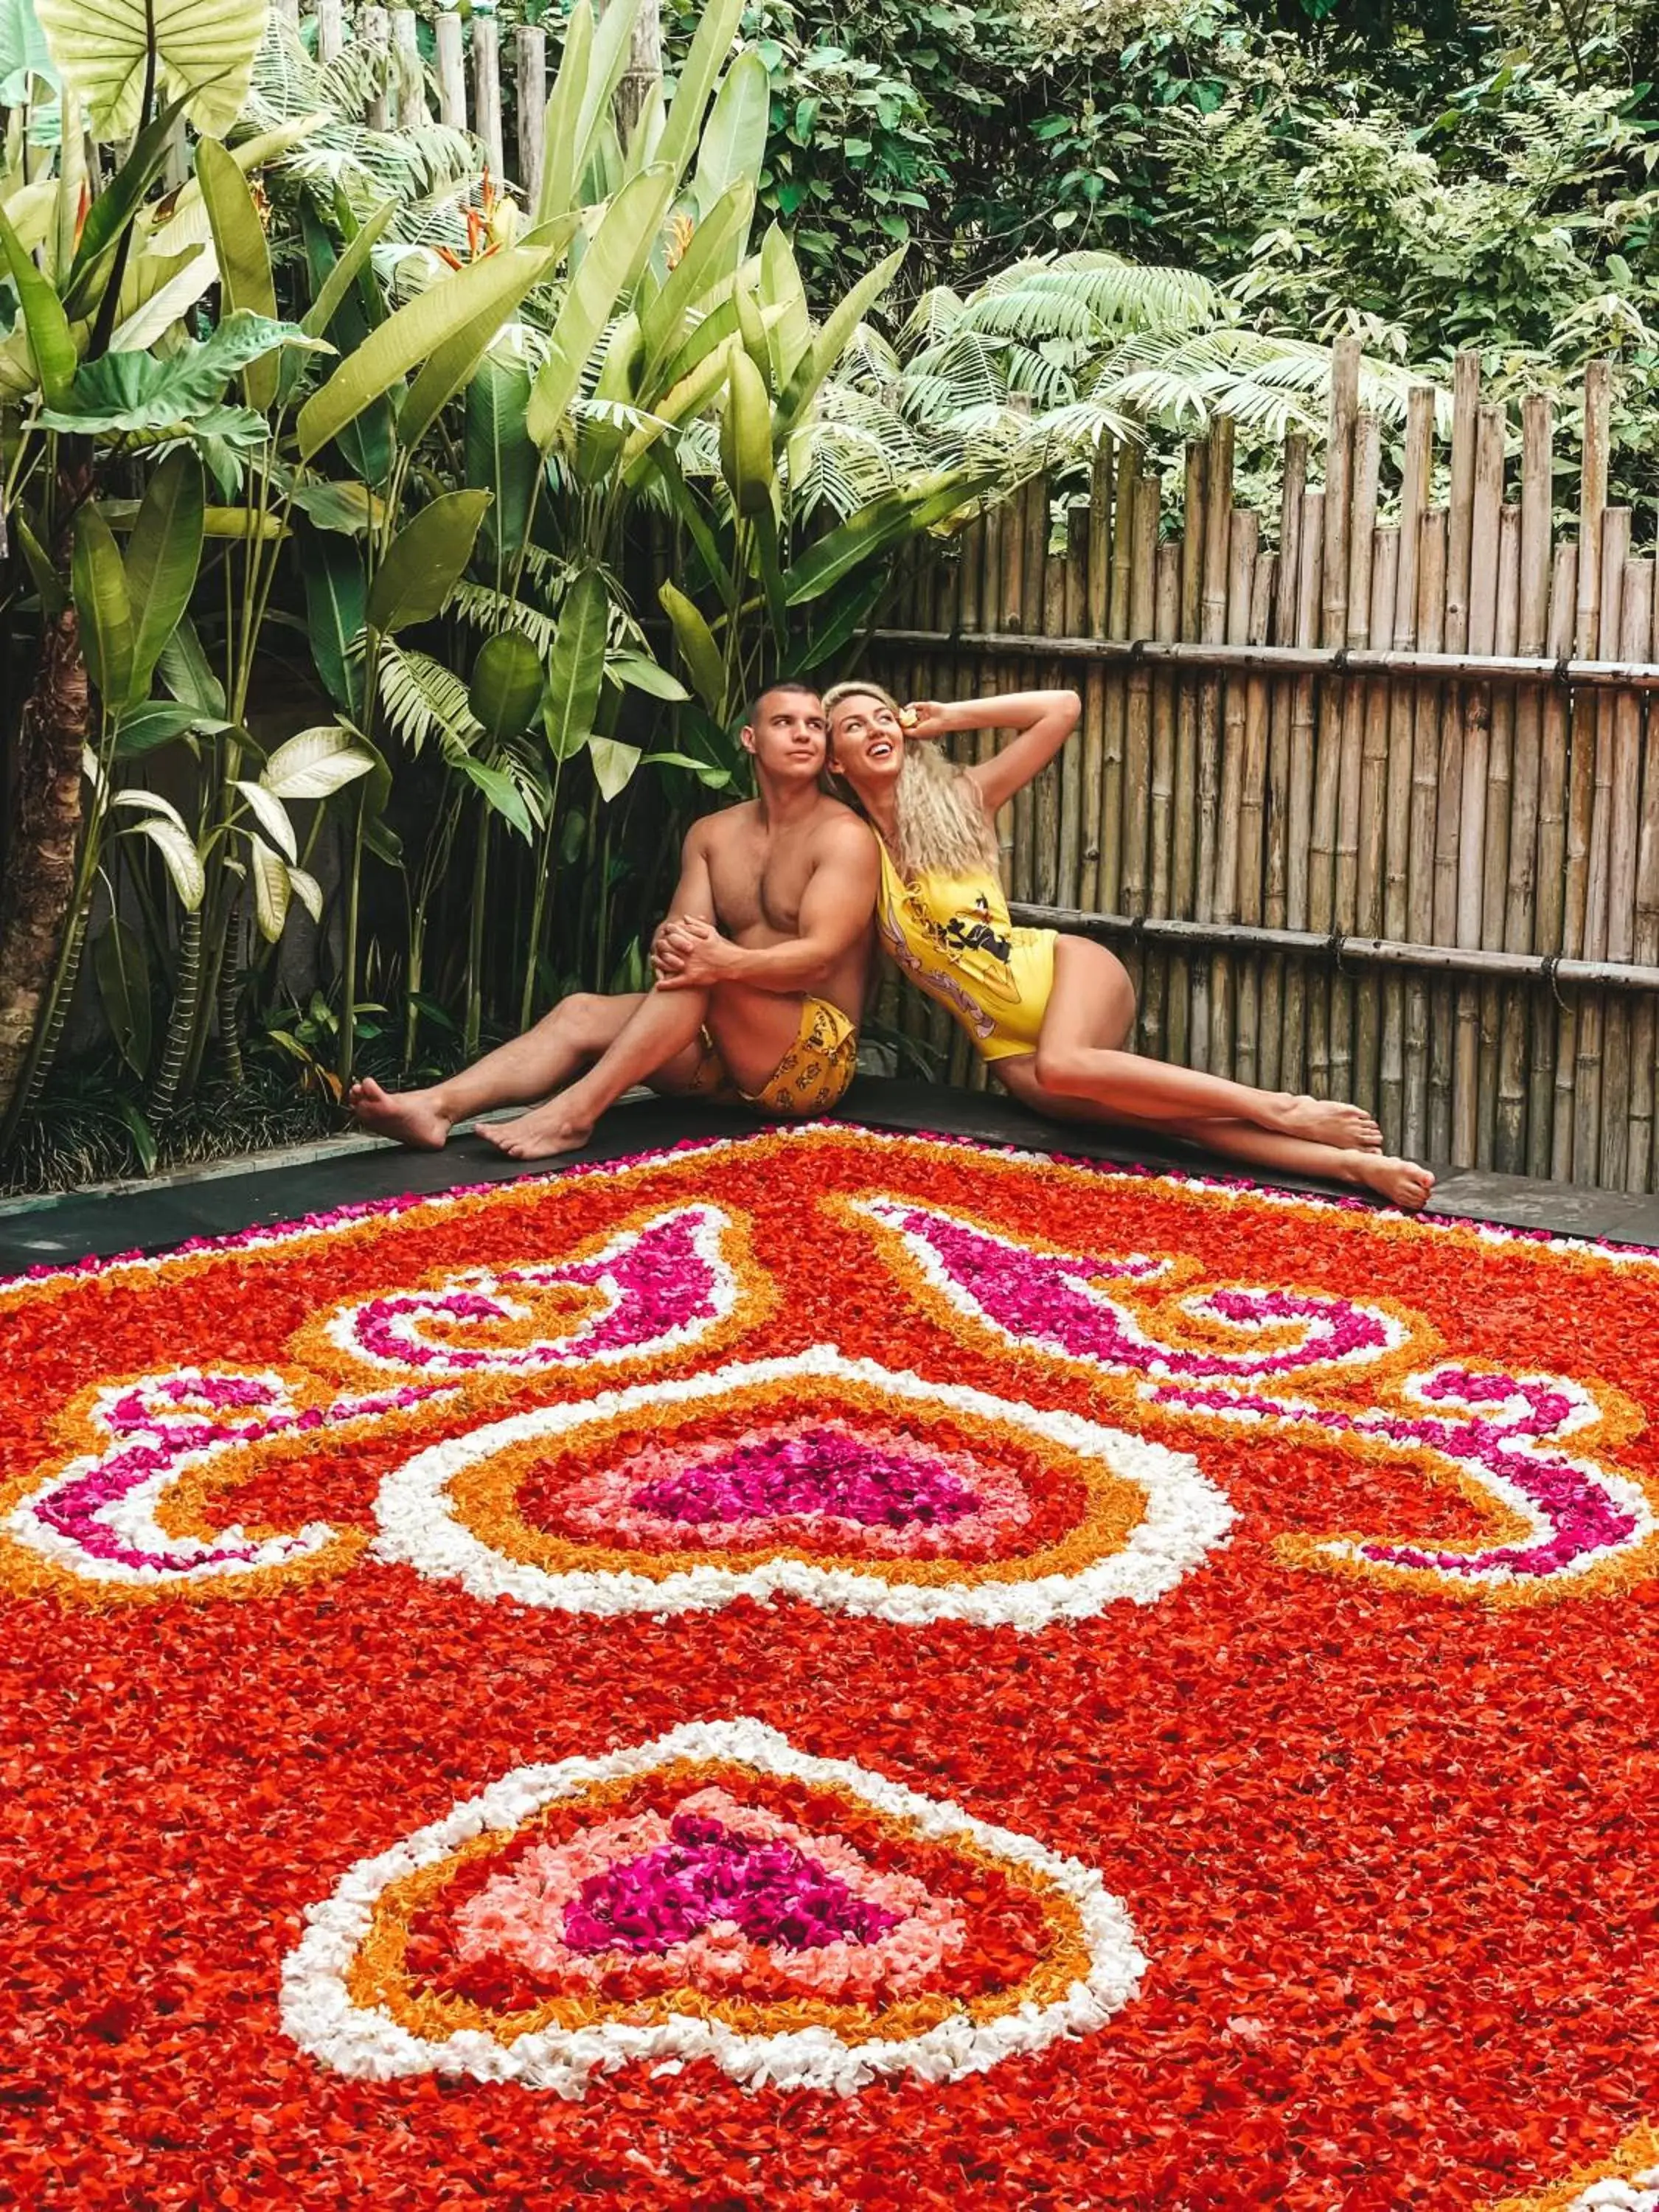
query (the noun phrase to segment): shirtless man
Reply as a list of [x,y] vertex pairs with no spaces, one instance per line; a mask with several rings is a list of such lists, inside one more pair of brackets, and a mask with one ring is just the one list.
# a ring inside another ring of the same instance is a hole
[[532,1112],[478,1132],[507,1155],[527,1160],[580,1148],[599,1115],[635,1082],[670,1094],[746,1102],[781,1118],[805,1118],[830,1110],[846,1091],[855,1068],[858,1030],[872,956],[872,920],[880,868],[869,828],[818,787],[827,745],[822,701],[808,685],[781,681],[757,699],[740,741],[754,757],[758,798],[697,821],[683,845],[682,878],[651,953],[658,984],[647,994],[571,996],[524,1036],[430,1089],[389,1095],[370,1079],[354,1085],[349,1107],[362,1126],[422,1150],[441,1147],[454,1121],[500,1105],[547,1100]]

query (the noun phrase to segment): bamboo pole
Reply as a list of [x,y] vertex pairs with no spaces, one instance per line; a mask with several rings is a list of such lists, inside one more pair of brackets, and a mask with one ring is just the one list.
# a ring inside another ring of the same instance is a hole
[[[1467,649],[1479,418],[1480,366],[1478,355],[1467,350],[1457,356],[1455,371],[1443,638],[1446,649],[1461,654]],[[1433,927],[1441,942],[1455,943],[1465,730],[1465,702],[1462,686],[1449,684],[1442,692],[1439,738],[1439,775],[1435,817],[1435,883]],[[1431,993],[1428,1143],[1430,1157],[1439,1161],[1455,1155],[1452,1109],[1455,1042],[1456,1000],[1449,986],[1437,985]]]
[[[1196,912],[1199,686],[1185,680],[1177,685],[1171,911],[1189,917]],[[1181,541],[1180,637],[1186,641],[1202,641],[1203,570],[1208,507],[1208,447],[1194,441],[1186,448],[1183,534]],[[1190,1064],[1191,986],[1188,963],[1183,957],[1171,961],[1165,1055],[1172,1060]]]
[[[1231,911],[1224,918],[1259,923],[1262,918],[1262,888],[1266,823],[1269,714],[1268,687],[1265,678],[1251,677],[1246,684],[1236,854],[1237,892]],[[1260,963],[1248,960],[1240,964],[1237,984],[1236,1072],[1238,1080],[1254,1085],[1260,1082],[1262,979]],[[1273,556],[1259,553],[1254,565],[1247,621],[1248,635],[1253,641],[1265,641],[1272,623],[1277,563]]]
[[[1350,679],[1341,686],[1333,910],[1334,926],[1340,931],[1352,932],[1357,911],[1359,830],[1366,708],[1371,686]],[[1364,652],[1370,643],[1371,603],[1381,435],[1375,416],[1364,410],[1356,416],[1353,432],[1345,647]],[[1328,980],[1331,1095],[1346,1099],[1353,1096],[1354,993],[1351,981],[1339,971]]]
[[[1515,699],[1511,687],[1492,687],[1485,818],[1486,828],[1480,939],[1482,947],[1503,948],[1513,805],[1512,766]],[[1479,1103],[1476,1164],[1488,1170],[1495,1164],[1500,1085],[1501,996],[1496,982],[1487,982],[1480,990]],[[1500,512],[1495,633],[1498,647],[1513,652],[1518,634],[1521,512],[1518,505],[1505,504]]]
[[[1103,705],[1102,793],[1099,843],[1098,902],[1109,910],[1119,900],[1123,836],[1122,789],[1127,690],[1126,672],[1107,684]],[[1107,633],[1111,639],[1127,639],[1129,635],[1130,568],[1137,471],[1135,450],[1126,440],[1119,453],[1113,506],[1114,525],[1111,544]]]
[[[1082,837],[1085,732],[1081,728],[1066,744],[1061,756],[1058,836],[1058,876],[1063,902],[1081,908],[1085,902],[1082,896]],[[1073,634],[1085,627],[1087,617],[1087,579],[1091,513],[1087,502],[1072,502],[1066,507],[1065,550],[1060,568],[1061,587],[1054,634]],[[1055,682],[1060,681],[1064,672],[1055,664]]]
[[[1389,702],[1387,684],[1373,682],[1363,687],[1362,755],[1358,795],[1354,894],[1346,915],[1339,902],[1338,927],[1370,937],[1381,937],[1383,925],[1386,785],[1389,768]],[[1353,1098],[1376,1112],[1381,1102],[1382,991],[1377,979],[1367,978],[1355,993]],[[1370,635],[1372,641],[1390,640],[1397,597],[1401,536],[1398,526],[1375,528],[1370,575]]]
[[471,27],[474,93],[474,131],[483,147],[487,173],[497,181],[503,176],[505,164],[501,93],[500,30],[494,11],[494,0],[472,0]]
[[[1334,347],[1327,449],[1319,641],[1329,650],[1346,647],[1350,552],[1352,541],[1354,447],[1360,350],[1358,339],[1343,338]],[[1334,927],[1335,857],[1346,684],[1340,678],[1319,687],[1309,866],[1309,919],[1316,932]],[[1330,993],[1327,978],[1315,976],[1308,991],[1307,1084],[1315,1097],[1331,1096]]]
[[[1222,696],[1218,819],[1209,918],[1237,920],[1238,904],[1239,839],[1242,826],[1247,684],[1237,677],[1226,684]],[[1238,644],[1248,643],[1259,532],[1257,516],[1246,509],[1231,510],[1224,622],[1226,639]],[[1235,1060],[1233,963],[1231,955],[1219,954],[1212,961],[1208,985],[1210,1030],[1209,1066],[1214,1073],[1231,1075]]]
[[[1606,956],[1609,916],[1613,734],[1616,701],[1604,695],[1589,704],[1589,717],[1595,723],[1589,836],[1586,866],[1584,947],[1587,957],[1595,960]],[[1574,1182],[1601,1184],[1601,1110],[1605,1055],[1604,1006],[1598,994],[1589,994],[1581,1000],[1578,1012],[1573,1106]],[[1632,520],[1629,508],[1607,507],[1602,516],[1601,600],[1598,651],[1613,651],[1621,629],[1622,598]]]
[[[1547,639],[1553,495],[1551,406],[1546,395],[1530,395],[1522,404],[1522,451],[1516,649],[1522,654],[1541,654]],[[1534,942],[1543,701],[1535,690],[1520,690],[1515,696],[1510,820],[1503,943],[1510,951],[1530,951]],[[1500,1028],[1498,1121],[1492,1164],[1502,1173],[1520,1174],[1528,1163],[1528,1004],[1524,994],[1512,989],[1504,993]],[[1549,1007],[1540,999],[1532,1009],[1532,1024],[1540,1028],[1550,1021]]]
[[[1654,995],[1647,993],[1637,1003],[1632,1015],[1632,1082],[1626,1188],[1644,1192],[1652,1186],[1655,1161],[1656,1031],[1659,1024]],[[1634,900],[1633,961],[1643,965],[1659,965],[1659,772],[1649,750],[1644,777]],[[1659,625],[1650,614],[1650,638]],[[1659,593],[1659,569],[1656,570],[1656,592]]]
[[[1000,535],[1000,629],[1014,634],[1024,629],[1024,539],[1023,500],[1003,502]],[[1024,895],[1024,875],[1021,867],[1018,834],[1019,820],[1016,802],[1011,801],[998,811],[996,825],[1004,882],[1014,897]],[[1018,664],[1006,660],[995,673],[995,690],[1005,692],[1013,690],[1021,678]]]
[[514,31],[516,97],[517,173],[526,207],[533,211],[539,200],[544,153],[544,120],[547,96],[545,33],[541,26],[520,22]]
[[[1307,927],[1310,915],[1310,838],[1313,805],[1315,729],[1315,685],[1312,677],[1299,678],[1294,688],[1291,714],[1287,814],[1286,927],[1295,930]],[[1324,547],[1324,493],[1308,490],[1304,494],[1296,616],[1297,644],[1310,642],[1318,629]],[[1284,993],[1279,1078],[1283,1088],[1299,1092],[1303,1089],[1307,1049],[1305,1030],[1306,972],[1298,963],[1287,968]]]
[[[1559,955],[1565,948],[1566,863],[1571,703],[1566,694],[1545,696],[1541,720],[1536,909],[1534,950]],[[1540,1000],[1532,1036],[1528,1085],[1528,1170],[1537,1176],[1553,1176],[1565,1149],[1567,1175],[1571,1172],[1571,1117],[1559,1112],[1563,1059],[1562,1026],[1572,1015],[1551,995]],[[1577,622],[1578,547],[1565,543],[1555,551],[1550,602],[1548,641],[1570,653]]]
[[[1043,632],[1050,494],[1045,477],[1035,478],[1026,485],[1019,510],[1022,541],[1020,621],[1014,626],[1030,636]],[[1058,774],[1051,763],[1036,781],[1024,787],[1015,799],[1015,878],[1025,886],[1023,896],[1032,896],[1038,874],[1038,783]],[[1010,689],[1016,688],[1018,678],[1011,669]]]
[[315,15],[317,26],[316,56],[319,64],[325,67],[338,58],[343,48],[343,21],[341,0],[316,0]]
[[[1462,689],[1462,777],[1456,801],[1457,838],[1450,854],[1455,939],[1458,945],[1477,945],[1480,938],[1492,698],[1490,685],[1476,683]],[[1470,556],[1464,645],[1473,654],[1489,659],[1494,648],[1497,618],[1499,519],[1503,499],[1504,421],[1502,407],[1481,406],[1477,409],[1475,455],[1470,507]],[[1450,1093],[1451,1159],[1459,1167],[1475,1164],[1479,1145],[1479,998],[1473,986],[1461,985],[1455,994]]]
[[[1126,903],[1132,896],[1137,902],[1129,910],[1144,915],[1147,910],[1147,882],[1152,814],[1152,678],[1149,670],[1133,671],[1127,681],[1122,805],[1123,875]],[[1130,635],[1146,636],[1154,629],[1158,534],[1162,489],[1158,477],[1135,479],[1130,505],[1129,597],[1127,617]],[[1144,963],[1137,993],[1144,1006],[1148,963]]]
[[[1271,684],[1269,701],[1267,796],[1262,913],[1267,923],[1283,926],[1286,917],[1291,731],[1294,685],[1284,679]],[[1297,640],[1297,601],[1301,574],[1301,551],[1307,451],[1306,437],[1292,431],[1285,440],[1281,479],[1280,522],[1271,636],[1276,647],[1293,649]],[[1279,1088],[1284,1028],[1285,965],[1277,958],[1268,960],[1262,983],[1257,1079],[1265,1089]]]
[[[1102,904],[1102,829],[1108,677],[1103,665],[1091,663],[1085,674],[1082,744],[1082,806],[1079,904],[1087,910]],[[1112,446],[1103,438],[1094,457],[1087,546],[1085,613],[1080,625],[1092,638],[1105,635],[1109,596],[1111,532]]]
[[390,29],[386,9],[380,5],[362,7],[358,13],[356,36],[374,56],[377,66],[375,83],[365,105],[364,123],[370,131],[385,133],[391,119],[388,99]]
[[417,20],[413,6],[404,5],[391,9],[390,25],[392,46],[397,65],[397,128],[407,131],[424,125],[428,120],[425,88],[425,73],[419,52]]
[[[1602,522],[1606,507],[1610,423],[1610,374],[1608,363],[1595,361],[1585,368],[1575,648],[1581,658],[1597,652],[1602,590]],[[1591,811],[1593,807],[1595,713],[1593,703],[1572,714],[1566,800],[1566,842],[1561,942],[1565,951],[1581,953],[1584,945]],[[1554,1128],[1552,1144],[1552,1175],[1558,1180],[1593,1180],[1594,1168],[1581,1176],[1575,1158],[1575,1122],[1572,1094],[1578,1047],[1579,1010],[1563,1006],[1558,1017]]]
[[[1167,671],[1153,677],[1152,702],[1150,836],[1150,879],[1142,911],[1154,917],[1167,917],[1170,912],[1176,713],[1175,679]],[[1166,1032],[1170,973],[1168,955],[1153,949],[1144,956],[1138,993],[1140,1048],[1155,1056],[1162,1056]],[[1153,629],[1158,636],[1171,636],[1178,626],[1181,555],[1179,545],[1174,542],[1157,544],[1153,568]]]
[[[1234,426],[1231,416],[1218,416],[1212,426],[1207,449],[1200,610],[1200,640],[1212,645],[1227,639],[1232,586]],[[1200,684],[1197,701],[1196,762],[1196,841],[1194,913],[1200,919],[1213,918],[1220,844],[1223,768],[1223,697],[1219,679],[1212,677]],[[1218,959],[1207,974],[1200,965],[1191,981],[1191,1065],[1221,1072],[1228,1051],[1218,1035],[1220,1012],[1212,995],[1215,981],[1225,969]],[[1235,833],[1231,817],[1225,824],[1229,838]]]
[[466,127],[465,93],[462,25],[453,8],[441,6],[434,19],[440,121],[460,130]]
[[[1610,962],[1628,963],[1634,944],[1641,801],[1643,704],[1637,694],[1625,693],[1611,701],[1611,781],[1607,872],[1608,895],[1603,951]],[[1616,999],[1605,1006],[1600,1178],[1605,1188],[1629,1189],[1632,1096],[1631,1007]],[[1623,573],[1619,648],[1621,659],[1646,659],[1651,647],[1654,564],[1648,560],[1626,560]]]
[[[983,602],[981,597],[988,562],[988,520],[983,514],[975,518],[962,535],[957,601],[958,621],[964,629],[978,629]],[[974,1071],[981,1065],[962,1026],[954,1023],[949,1073],[951,1083],[964,1088],[972,1085]],[[964,738],[959,757],[968,762],[978,757],[975,738]],[[965,688],[957,677],[953,677],[951,689],[953,694]]]
[[[1419,694],[1414,711],[1407,890],[1408,935],[1427,940],[1433,933],[1436,811],[1440,776],[1440,703],[1436,687]],[[1431,1006],[1426,986],[1414,977],[1408,981],[1405,1005],[1403,1151],[1418,1160],[1426,1154],[1430,1136],[1429,1103]],[[1447,509],[1432,507],[1423,515],[1419,531],[1418,623],[1419,644],[1424,650],[1438,651],[1443,631],[1449,534]]]
[[[1418,641],[1418,599],[1422,519],[1429,500],[1436,401],[1433,388],[1417,385],[1408,394],[1401,495],[1398,569],[1391,644],[1413,653]],[[1394,937],[1407,934],[1415,693],[1413,684],[1395,684],[1389,693],[1383,907],[1383,927]],[[1405,1021],[1406,994],[1402,979],[1389,975],[1383,979],[1378,1112],[1386,1149],[1398,1153],[1404,1146]]]

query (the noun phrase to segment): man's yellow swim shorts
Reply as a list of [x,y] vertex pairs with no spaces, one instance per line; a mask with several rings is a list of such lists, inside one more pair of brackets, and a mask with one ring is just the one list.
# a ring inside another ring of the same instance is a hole
[[758,1093],[744,1093],[730,1076],[708,1030],[703,1033],[704,1056],[686,1095],[713,1102],[740,1100],[762,1111],[785,1119],[807,1118],[827,1112],[840,1102],[856,1073],[858,1033],[847,1014],[833,1003],[809,996],[804,1000],[798,1036]]

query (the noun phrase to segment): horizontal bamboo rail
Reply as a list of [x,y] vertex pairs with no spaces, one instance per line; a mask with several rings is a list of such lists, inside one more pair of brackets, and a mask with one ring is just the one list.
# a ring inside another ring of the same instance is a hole
[[1659,690],[1659,664],[1509,654],[1500,655],[1171,641],[1147,638],[1118,639],[980,631],[942,631],[883,627],[867,633],[871,646],[945,653],[958,649],[1000,655],[1224,671],[1266,676],[1310,675],[1433,680],[1467,678],[1588,689],[1647,691]]
[[1510,979],[1559,989],[1576,986],[1659,993],[1659,966],[1571,958],[1555,954],[1531,955],[1476,947],[1443,946],[1331,932],[1327,937],[1306,931],[1212,921],[1103,914],[1016,902],[1010,908],[1016,924],[1103,939],[1126,938],[1136,942],[1215,945],[1323,959],[1339,968],[1345,963]]

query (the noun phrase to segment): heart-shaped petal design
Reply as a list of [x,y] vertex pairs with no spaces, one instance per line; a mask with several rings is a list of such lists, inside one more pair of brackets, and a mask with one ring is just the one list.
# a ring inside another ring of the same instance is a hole
[[1126,1913],[1093,1869],[849,1762],[812,1757],[763,1723],[741,1719],[689,1724],[642,1746],[516,1771],[436,1822],[347,1873],[283,1967],[283,2019],[295,2041],[336,2071],[378,2080],[438,2070],[581,2096],[593,2076],[637,2061],[659,2068],[708,2057],[740,2083],[854,2093],[884,2075],[947,2081],[1100,2027],[1133,1995],[1145,1966]]

